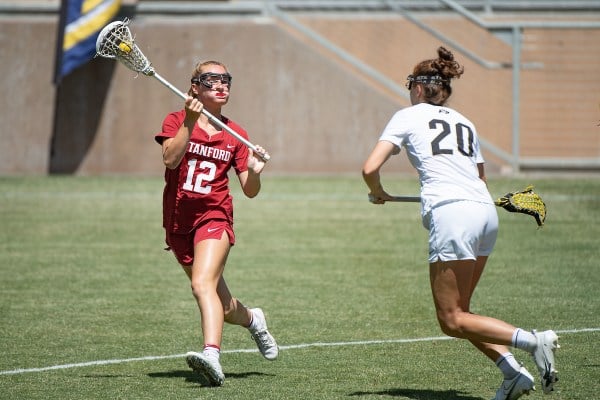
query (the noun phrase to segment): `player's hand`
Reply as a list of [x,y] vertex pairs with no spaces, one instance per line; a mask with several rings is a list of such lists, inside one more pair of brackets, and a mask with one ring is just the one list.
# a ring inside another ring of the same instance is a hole
[[191,96],[188,96],[185,102],[185,111],[186,115],[185,119],[189,121],[193,121],[194,122],[198,120],[204,107],[202,103],[197,99]]
[[374,204],[385,204],[385,202],[391,200],[392,198],[391,196],[384,191],[379,191],[381,192],[375,193],[372,192],[368,194],[369,201]]
[[[248,160],[248,169],[252,171],[257,174],[261,173],[267,163],[250,149]],[[260,155],[264,155],[269,156],[268,152],[260,146],[256,145],[256,150]]]

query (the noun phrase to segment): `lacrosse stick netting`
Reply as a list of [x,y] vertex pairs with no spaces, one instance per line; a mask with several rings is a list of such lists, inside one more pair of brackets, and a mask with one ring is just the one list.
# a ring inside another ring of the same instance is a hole
[[123,64],[129,69],[147,76],[153,76],[155,72],[147,58],[135,44],[134,39],[128,26],[130,20],[126,19],[122,22],[118,21],[112,22],[103,28],[98,37],[96,44],[97,55],[107,58],[116,59]]
[[[105,58],[114,59],[120,62],[132,71],[156,78],[156,79],[183,99],[187,99],[187,95],[178,89],[156,72],[149,61],[136,44],[128,25],[131,20],[125,19],[125,20],[111,22],[102,29],[97,39],[96,44],[97,55]],[[206,116],[214,123],[248,147],[259,157],[264,161],[268,161],[270,157],[257,151],[256,146],[221,121],[203,108],[202,113]]]

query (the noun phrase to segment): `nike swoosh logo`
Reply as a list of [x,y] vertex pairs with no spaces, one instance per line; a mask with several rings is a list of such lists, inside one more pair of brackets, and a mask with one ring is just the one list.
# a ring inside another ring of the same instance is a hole
[[227,149],[231,149],[235,147],[234,145],[227,145]]
[[211,233],[216,231],[220,229],[218,228],[209,228],[208,227],[207,232]]
[[504,387],[503,385],[503,394],[506,396],[510,395],[514,386],[512,383],[509,387]]

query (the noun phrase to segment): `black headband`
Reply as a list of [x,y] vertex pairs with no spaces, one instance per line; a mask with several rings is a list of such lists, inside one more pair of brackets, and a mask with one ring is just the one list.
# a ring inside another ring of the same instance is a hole
[[448,79],[444,79],[442,76],[436,75],[429,76],[425,75],[421,75],[415,76],[411,74],[407,78],[407,79],[411,84],[414,83],[430,84],[443,85],[447,84],[451,81]]

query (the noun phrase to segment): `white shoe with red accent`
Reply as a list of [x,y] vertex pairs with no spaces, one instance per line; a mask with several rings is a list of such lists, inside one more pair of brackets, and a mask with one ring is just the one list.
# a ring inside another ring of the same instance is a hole
[[224,376],[218,357],[212,357],[203,353],[191,352],[186,353],[186,360],[189,367],[202,376],[209,382],[211,386],[222,386],[224,382]]

